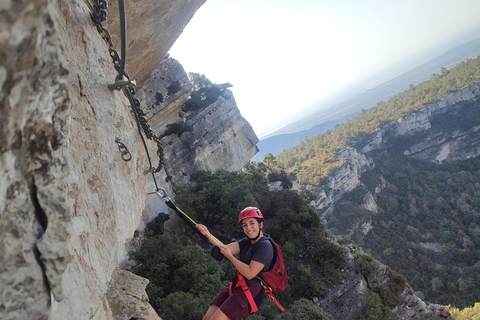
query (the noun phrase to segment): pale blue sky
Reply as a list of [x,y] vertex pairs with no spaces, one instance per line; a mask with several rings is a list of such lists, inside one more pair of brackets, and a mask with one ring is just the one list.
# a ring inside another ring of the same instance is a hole
[[207,0],[194,16],[170,51],[170,55],[181,63],[187,72],[203,73],[215,83],[230,82],[238,106],[243,116],[250,122],[258,136],[265,134],[277,124],[343,86],[371,73],[375,73],[399,61],[404,60],[456,35],[480,24],[480,0],[246,0]]

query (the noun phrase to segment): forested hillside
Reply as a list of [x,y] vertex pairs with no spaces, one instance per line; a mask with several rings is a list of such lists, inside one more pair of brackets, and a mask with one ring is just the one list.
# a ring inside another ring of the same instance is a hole
[[303,184],[321,185],[334,171],[342,166],[342,162],[337,161],[338,152],[348,145],[358,142],[367,137],[383,124],[399,119],[409,113],[450,93],[480,81],[480,56],[461,63],[450,70],[442,69],[440,74],[434,74],[430,80],[421,83],[416,86],[411,85],[410,89],[395,96],[384,102],[380,102],[374,107],[362,112],[354,118],[318,136],[310,138],[296,146],[280,152],[275,158],[286,171],[296,173]]
[[[258,314],[248,317],[253,320],[293,319],[332,320],[331,316],[324,312],[313,300],[321,302],[336,313],[335,319],[349,320],[370,319],[399,319],[391,310],[404,301],[406,295],[412,297],[403,276],[384,266],[380,266],[371,256],[366,255],[348,239],[341,244],[333,242],[315,210],[293,190],[270,191],[267,183],[269,178],[274,180],[285,175],[280,172],[271,171],[263,164],[252,164],[240,172],[228,172],[222,171],[215,173],[201,171],[191,176],[191,183],[178,192],[177,204],[195,220],[207,225],[210,231],[222,241],[227,243],[245,237],[238,225],[238,214],[244,207],[253,205],[260,207],[266,219],[265,232],[281,245],[290,281],[286,291],[278,294],[278,299],[288,310],[282,314],[272,302],[265,301]],[[161,214],[150,223],[141,237],[137,239],[138,246],[130,252],[130,258],[135,264],[132,271],[150,280],[147,291],[151,303],[163,319],[200,319],[212,300],[223,286],[227,285],[234,273],[232,264],[227,261],[217,262],[209,255],[210,248],[205,238],[181,221],[187,230],[181,236],[165,232],[163,226],[168,216]],[[356,289],[360,281],[366,285],[359,293]],[[429,313],[433,320],[440,318]],[[290,182],[284,178],[284,187]],[[435,305],[432,310],[440,311]]]
[[[371,159],[372,165],[362,173],[357,187],[351,191],[337,197],[333,204],[318,210],[334,233],[351,235],[352,239],[379,260],[405,275],[409,283],[417,293],[428,301],[462,308],[474,305],[480,298],[480,156],[466,160],[437,163],[432,159],[421,160],[412,157],[411,148],[423,143],[433,136],[451,137],[465,135],[465,147],[458,153],[468,153],[470,145],[479,145],[480,103],[475,100],[450,105],[442,112],[431,116],[428,129],[399,136],[392,133],[376,148],[364,154]],[[297,174],[304,186],[310,184],[309,190],[328,190],[328,181],[349,159],[338,160],[341,150],[349,146],[360,150],[371,140],[375,131],[384,125],[415,112],[423,106],[436,101],[451,93],[480,81],[480,57],[462,63],[450,70],[442,69],[441,73],[433,75],[431,79],[407,90],[325,133],[280,153],[275,159],[288,171]],[[365,199],[370,196],[375,206],[374,210],[365,204]]]
[[[356,221],[370,218],[372,222],[372,230],[365,235],[358,230],[354,231],[353,239],[379,260],[405,275],[414,290],[420,291],[419,295],[427,300],[446,305],[450,304],[462,308],[480,302],[480,157],[454,164],[436,165],[397,154],[378,154],[374,156],[377,168],[361,177],[364,184],[343,197],[336,207],[335,214],[327,218],[333,232],[350,233]],[[380,212],[374,216],[362,204],[366,191],[377,186],[380,176],[391,184],[376,196]]]

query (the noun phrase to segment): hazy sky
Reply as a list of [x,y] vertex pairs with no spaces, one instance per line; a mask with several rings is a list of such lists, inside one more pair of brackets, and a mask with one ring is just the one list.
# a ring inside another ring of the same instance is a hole
[[242,114],[250,123],[259,137],[271,130],[273,126],[339,88],[364,76],[381,70],[480,24],[480,0],[209,0],[198,10],[170,51],[170,55],[181,63],[187,72],[201,73],[215,83],[230,82],[238,106]]

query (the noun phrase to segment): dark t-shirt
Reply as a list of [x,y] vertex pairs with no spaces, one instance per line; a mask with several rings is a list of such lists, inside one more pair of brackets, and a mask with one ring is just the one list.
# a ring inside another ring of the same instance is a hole
[[238,241],[240,249],[240,261],[249,264],[253,260],[261,263],[265,265],[265,267],[260,274],[265,271],[268,270],[272,262],[274,253],[272,245],[270,241],[265,237],[260,238],[258,242],[254,244],[252,244],[251,240],[246,237]]

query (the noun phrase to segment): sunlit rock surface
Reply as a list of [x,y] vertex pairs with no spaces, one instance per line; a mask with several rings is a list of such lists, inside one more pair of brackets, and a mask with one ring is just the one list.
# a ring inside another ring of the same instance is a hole
[[[0,213],[0,319],[90,319],[96,314],[97,319],[108,318],[111,312],[96,313],[100,306],[106,306],[105,295],[110,287],[113,272],[125,258],[125,245],[132,237],[140,222],[147,192],[147,178],[143,173],[149,164],[126,98],[121,91],[110,91],[107,86],[115,81],[116,74],[107,45],[91,21],[88,2],[72,0],[7,1],[1,3],[0,32]],[[152,64],[143,64],[136,69],[134,60],[126,64],[137,78],[147,77],[164,56],[194,12],[204,1],[134,2],[137,8],[148,6],[131,25],[128,41],[142,40],[141,50],[128,55]],[[118,137],[131,153],[131,160],[125,163],[115,141]],[[148,28],[148,22],[156,19],[158,13],[162,16],[162,27]],[[146,48],[157,48],[160,42],[162,48],[154,59]],[[154,149],[154,144],[147,140],[148,148]]]

